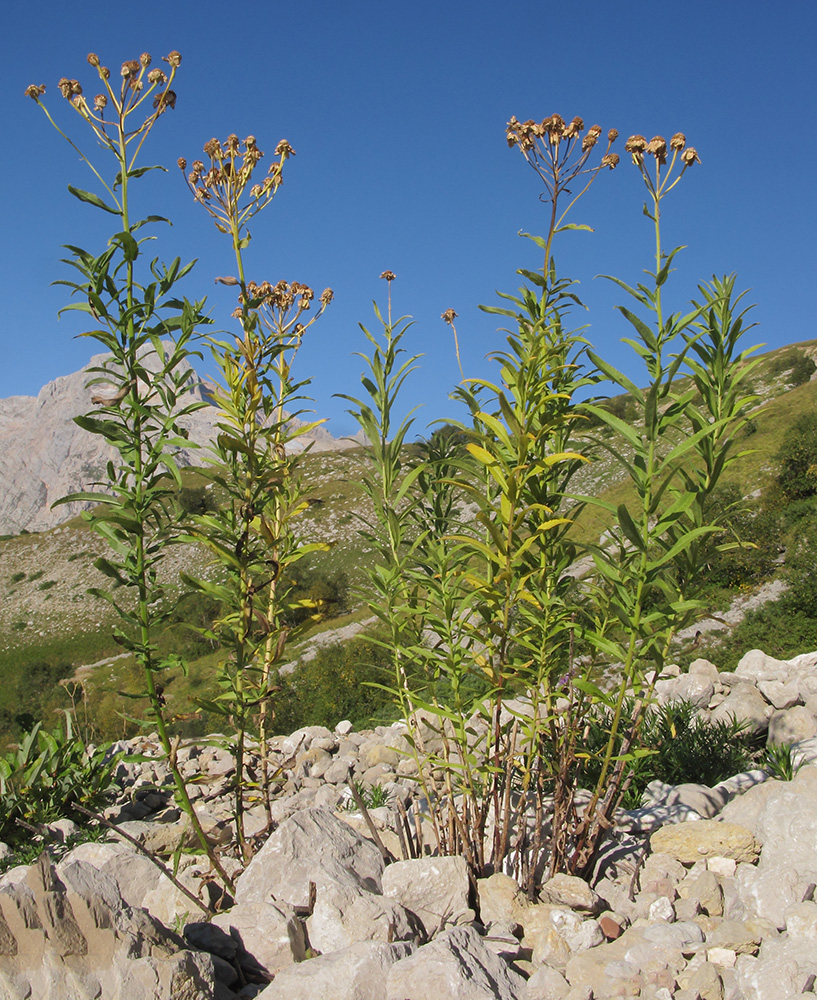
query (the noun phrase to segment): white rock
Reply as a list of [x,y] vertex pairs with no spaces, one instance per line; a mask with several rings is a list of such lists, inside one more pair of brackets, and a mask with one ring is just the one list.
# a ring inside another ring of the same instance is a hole
[[525,980],[510,969],[504,961],[486,948],[476,931],[471,927],[461,926],[445,931],[429,944],[417,950],[413,955],[394,964],[388,972],[386,995],[387,1000],[468,1000],[523,1000],[526,992]]
[[321,809],[305,809],[287,818],[270,837],[236,882],[236,903],[283,901],[306,911],[310,906],[310,882],[321,888],[335,883],[380,892],[384,861],[377,848],[332,813]]
[[382,890],[384,895],[395,900],[418,916],[424,927],[427,936],[431,937],[443,928],[473,918],[473,912],[469,907],[470,891],[470,879],[467,865],[463,857],[433,857],[398,862],[386,867],[382,877]]
[[386,982],[389,969],[396,963],[407,958],[415,947],[410,943],[360,942],[340,951],[316,957],[285,969],[278,973],[271,985],[257,995],[258,1000],[386,1000]]

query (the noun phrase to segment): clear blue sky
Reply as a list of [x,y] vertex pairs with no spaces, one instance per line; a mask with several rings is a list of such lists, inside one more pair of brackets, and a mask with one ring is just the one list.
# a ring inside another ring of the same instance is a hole
[[178,156],[195,159],[208,138],[252,134],[270,155],[281,137],[296,149],[277,198],[252,226],[248,274],[258,280],[298,280],[337,295],[299,356],[300,374],[313,374],[316,408],[336,435],[355,431],[334,392],[357,392],[361,362],[351,354],[364,346],[356,323],[373,321],[371,299],[385,300],[384,269],[395,271],[394,310],[416,318],[408,347],[427,356],[405,402],[424,403],[417,427],[453,409],[446,396],[458,376],[450,333],[439,314],[455,308],[466,374],[487,374],[486,353],[502,344],[496,320],[476,308],[520,284],[514,269],[538,266],[538,251],[516,233],[546,228],[535,175],[503,137],[508,117],[540,119],[555,112],[620,130],[621,167],[601,177],[574,217],[597,232],[568,234],[555,249],[561,272],[579,277],[595,346],[615,362],[636,371],[618,341],[629,332],[613,309],[622,296],[596,273],[611,272],[633,283],[651,263],[651,232],[641,213],[641,184],[622,147],[627,135],[684,132],[702,158],[665,202],[665,245],[688,244],[671,289],[678,305],[690,300],[698,281],[734,270],[757,304],[755,339],[773,346],[815,337],[815,127],[817,8],[811,0],[688,0],[684,3],[590,0],[580,4],[542,0],[414,0],[402,3],[315,0],[128,4],[5,1],[0,66],[6,151],[2,164],[4,234],[0,265],[0,396],[36,393],[46,381],[79,368],[94,350],[72,316],[56,321],[67,292],[49,282],[68,275],[59,262],[63,242],[101,250],[112,218],[73,200],[65,185],[93,188],[93,177],[23,92],[27,85],[45,83],[51,111],[74,130],[82,124],[55,88],[60,76],[79,78],[95,94],[96,77],[84,58],[91,50],[116,71],[124,59],[181,51],[177,109],[159,120],[143,160],[170,167],[141,185],[136,210],[173,219],[157,249],[165,257],[200,258],[185,290],[189,298],[207,294],[217,325],[228,325],[234,290],[213,285],[213,276],[232,273],[231,247],[189,195],[175,164]]

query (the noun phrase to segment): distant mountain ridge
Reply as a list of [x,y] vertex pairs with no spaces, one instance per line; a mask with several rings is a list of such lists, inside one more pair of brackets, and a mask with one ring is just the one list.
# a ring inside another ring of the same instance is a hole
[[[101,436],[90,433],[75,425],[73,417],[92,411],[91,395],[104,393],[104,387],[86,388],[90,368],[101,366],[107,355],[93,356],[85,368],[47,383],[36,396],[12,396],[0,400],[0,534],[47,530],[73,517],[90,504],[74,503],[51,509],[53,503],[69,493],[93,488],[92,484],[104,478],[105,466],[114,453]],[[175,459],[180,466],[203,465],[202,450],[213,439],[217,410],[209,404],[181,421],[189,432],[191,445],[176,452]],[[344,450],[356,446],[350,439],[337,439],[321,426],[293,441],[293,450],[301,450],[311,443],[314,450],[320,452]],[[209,399],[206,388],[191,367],[189,401]]]

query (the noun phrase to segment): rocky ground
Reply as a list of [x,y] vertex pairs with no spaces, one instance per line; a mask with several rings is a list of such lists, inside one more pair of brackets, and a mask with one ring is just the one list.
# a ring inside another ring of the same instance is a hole
[[[218,911],[211,920],[143,854],[122,839],[79,845],[54,862],[47,856],[0,876],[0,996],[16,998],[118,998],[136,1000],[263,997],[267,1000],[489,1000],[605,1000],[622,997],[662,1000],[780,1000],[817,995],[817,652],[783,663],[754,650],[729,674],[700,659],[684,674],[672,667],[655,684],[660,702],[689,697],[712,718],[735,716],[776,744],[793,741],[797,771],[792,781],[773,780],[765,771],[750,771],[712,786],[651,784],[642,808],[620,814],[592,884],[562,874],[544,883],[533,901],[503,872],[474,881],[462,858],[442,858],[426,852],[410,857],[424,819],[413,809],[416,793],[402,724],[359,733],[343,722],[334,731],[314,726],[275,740],[277,788],[273,803],[274,832],[267,837],[264,808],[250,802],[246,828],[260,848],[245,869],[230,854],[229,791],[236,763],[224,748],[200,744],[181,747],[179,757],[209,837],[220,846],[237,885],[234,899],[219,898],[205,856],[183,855],[177,878],[190,894]],[[149,736],[127,745],[135,758],[118,764],[117,797],[106,813],[123,831],[161,856],[189,837],[155,739]],[[365,791],[381,787],[385,805],[368,810],[379,844],[362,814],[349,809],[353,781]],[[64,822],[53,830],[55,838],[71,832]]]

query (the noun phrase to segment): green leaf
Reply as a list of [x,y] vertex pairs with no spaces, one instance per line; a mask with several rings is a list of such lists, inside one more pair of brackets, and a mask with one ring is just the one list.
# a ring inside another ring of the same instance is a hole
[[68,191],[79,200],[98,207],[111,214],[117,215],[121,215],[120,207],[112,208],[104,202],[96,195],[90,192],[68,185]]
[[626,538],[640,551],[645,551],[646,547],[646,543],[631,516],[625,504],[621,503],[617,508],[617,515],[618,521]]

